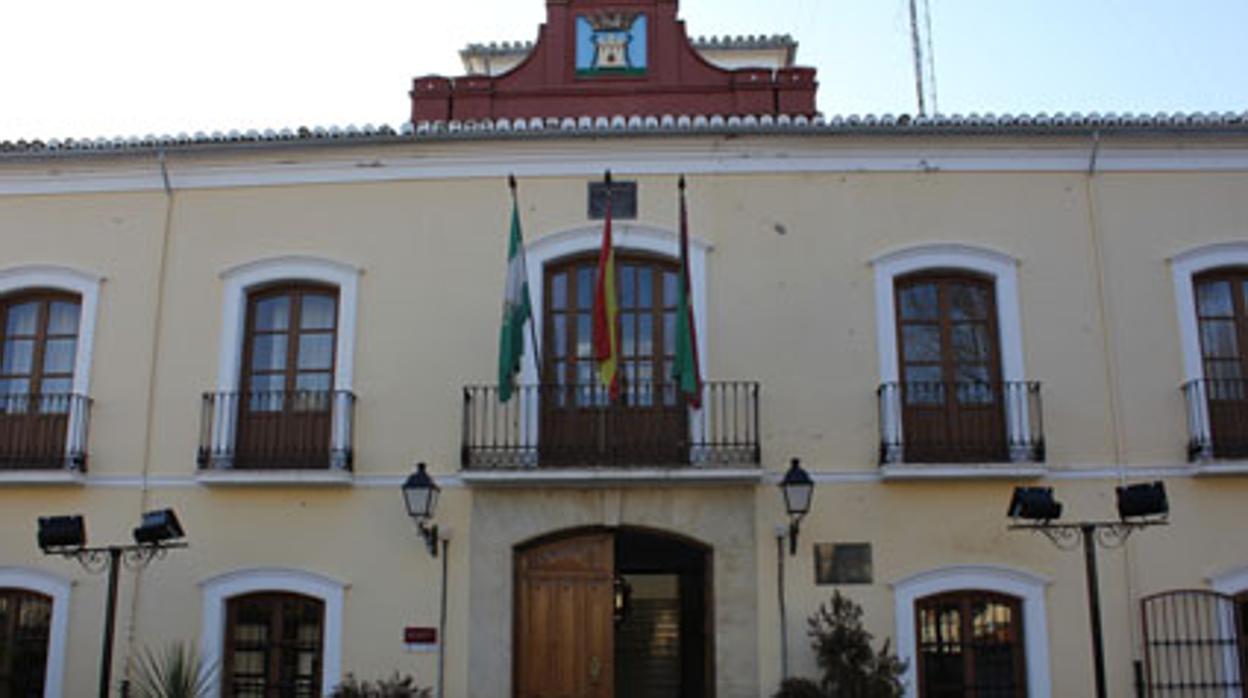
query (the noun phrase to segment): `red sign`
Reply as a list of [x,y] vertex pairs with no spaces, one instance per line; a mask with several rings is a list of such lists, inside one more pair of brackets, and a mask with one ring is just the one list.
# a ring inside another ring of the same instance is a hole
[[437,640],[437,629],[433,627],[406,627],[404,630],[404,640],[405,644],[436,644]]

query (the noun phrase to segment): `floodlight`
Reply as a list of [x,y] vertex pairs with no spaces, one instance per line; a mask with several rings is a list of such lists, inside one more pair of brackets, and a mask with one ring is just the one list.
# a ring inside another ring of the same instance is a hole
[[173,510],[169,509],[146,512],[142,517],[141,524],[133,530],[133,538],[139,545],[156,544],[179,539],[184,537],[184,532]]
[[1017,487],[1014,491],[1007,514],[1008,518],[1048,522],[1061,517],[1062,505],[1054,499],[1052,487]]
[[83,547],[86,543],[85,524],[83,516],[79,515],[42,517],[38,518],[38,545],[46,553],[65,551]]
[[1167,515],[1169,510],[1168,501],[1163,482],[1158,481],[1151,483],[1144,483],[1117,487],[1117,506],[1120,519],[1125,520],[1135,518]]

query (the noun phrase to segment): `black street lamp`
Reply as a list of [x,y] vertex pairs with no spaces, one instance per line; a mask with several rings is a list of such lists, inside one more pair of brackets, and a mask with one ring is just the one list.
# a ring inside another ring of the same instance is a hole
[[797,541],[801,519],[809,512],[813,495],[814,483],[810,476],[800,465],[800,459],[792,458],[789,470],[786,473],[780,485],[785,503],[786,511],[790,518],[789,533],[791,556],[797,554]]
[[133,530],[134,544],[87,547],[84,517],[80,515],[43,517],[38,518],[38,544],[43,553],[77,560],[84,569],[93,574],[108,572],[105,624],[103,632],[101,664],[99,675],[99,698],[108,698],[111,676],[119,563],[136,570],[146,567],[152,560],[163,557],[169,549],[187,548],[187,543],[183,542],[184,532],[173,510],[165,509],[144,513],[139,526]]
[[1054,499],[1052,488],[1022,487],[1015,489],[1007,514],[1012,521],[1030,521],[1030,523],[1015,523],[1009,526],[1009,530],[1028,530],[1042,533],[1061,550],[1074,550],[1082,545],[1085,558],[1085,569],[1092,639],[1096,698],[1107,698],[1096,552],[1097,544],[1107,548],[1121,547],[1135,530],[1168,523],[1169,506],[1163,482],[1155,482],[1118,487],[1116,492],[1119,521],[1087,521],[1064,524],[1052,523],[1061,516],[1062,505]]
[[417,464],[417,471],[406,480],[402,487],[402,491],[408,514],[415,521],[431,555],[437,558],[438,552],[438,526],[428,524],[434,514],[440,489],[426,471],[426,464],[422,462]]
[[[425,462],[419,462],[415,473],[409,476],[402,486],[402,493],[408,514],[414,520],[431,556],[438,558],[439,530],[438,525],[429,523],[435,512],[440,489],[427,472]],[[444,676],[446,631],[448,560],[448,552],[450,531],[446,530],[442,536],[442,559],[437,652],[438,656],[435,698],[444,697]]]

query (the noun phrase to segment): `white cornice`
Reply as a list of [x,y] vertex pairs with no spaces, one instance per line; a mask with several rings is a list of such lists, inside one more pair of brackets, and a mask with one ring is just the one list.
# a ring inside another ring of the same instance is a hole
[[[781,139],[743,136],[735,139],[601,139],[583,143],[549,140],[489,143],[362,146],[349,152],[308,149],[282,155],[249,153],[215,154],[210,162],[189,155],[168,159],[170,185],[179,190],[194,189],[483,178],[597,176],[608,166],[619,176],[674,175],[900,172],[1021,172],[1086,173],[1091,149],[1080,138],[1031,146],[998,142],[971,144],[956,139],[871,144],[834,139],[792,137]],[[95,162],[53,160],[0,166],[0,196],[106,192],[150,192],[164,189],[157,160],[108,159]],[[1097,155],[1097,172],[1248,172],[1248,146],[1198,147],[1177,143],[1172,147],[1134,147],[1130,145],[1103,145]]]

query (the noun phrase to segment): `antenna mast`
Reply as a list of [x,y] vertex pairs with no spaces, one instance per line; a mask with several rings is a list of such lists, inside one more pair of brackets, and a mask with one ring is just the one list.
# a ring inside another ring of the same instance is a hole
[[930,0],[909,0],[909,5],[916,94],[919,116],[925,116],[938,113],[934,51],[932,38]]

